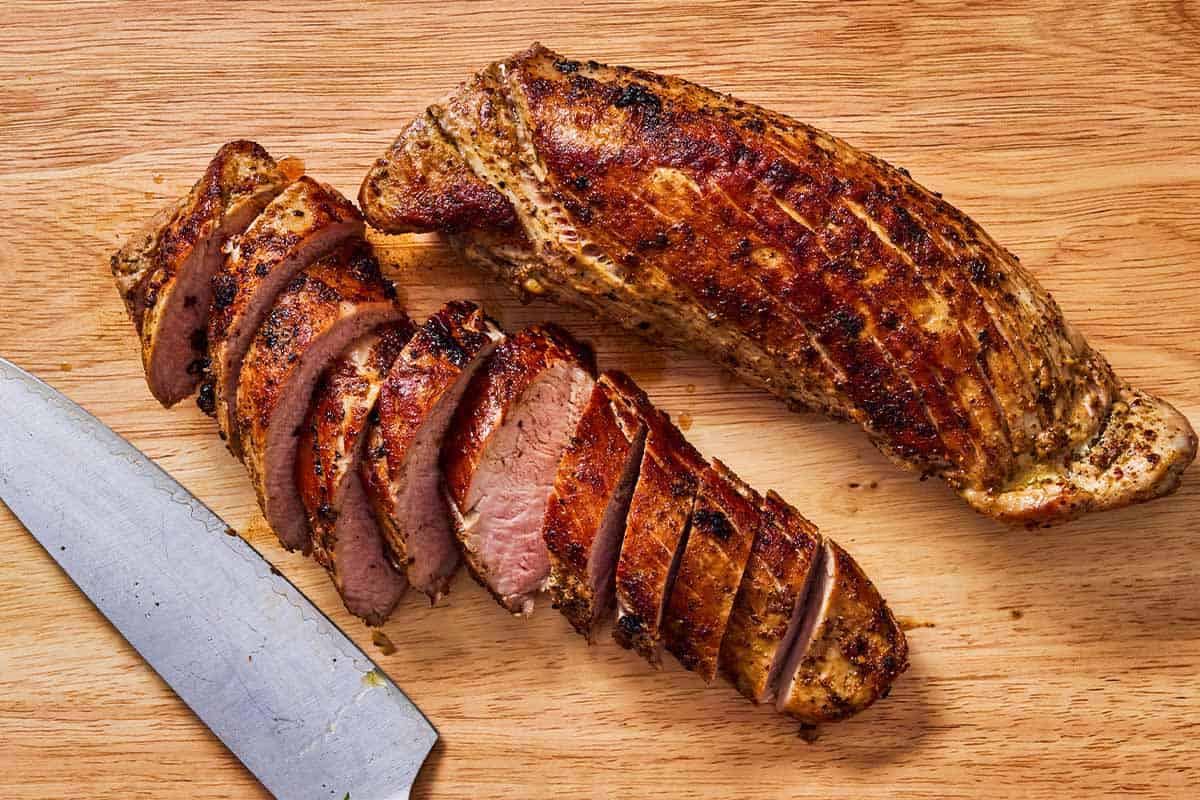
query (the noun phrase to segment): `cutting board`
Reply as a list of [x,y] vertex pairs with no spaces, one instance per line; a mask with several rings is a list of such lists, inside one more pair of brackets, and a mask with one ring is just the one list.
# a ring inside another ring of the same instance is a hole
[[[353,195],[365,170],[407,120],[482,65],[540,40],[563,53],[674,73],[801,118],[902,166],[972,215],[1021,258],[1122,375],[1200,418],[1200,5],[1027,3],[1021,9],[754,4],[582,3],[565,10],[531,0],[498,6],[443,2],[392,7],[336,2],[239,5],[176,1],[120,6],[3,3],[0,23],[0,352],[66,392],[150,455],[240,531],[372,655],[430,717],[443,736],[413,795],[423,798],[644,798],[1197,796],[1200,765],[1200,470],[1171,498],[1042,531],[1010,530],[975,515],[936,481],[922,482],[888,464],[855,428],[796,413],[693,356],[645,343],[581,314],[544,304],[521,305],[430,237],[376,239],[414,317],[455,296],[480,300],[509,327],[553,319],[595,345],[602,366],[629,370],[707,455],[719,456],[760,489],[774,488],[854,553],[910,629],[912,665],[887,699],[852,721],[809,732],[673,665],[659,674],[606,639],[589,647],[548,607],[526,620],[509,617],[463,575],[441,608],[410,596],[383,630],[395,652],[345,612],[317,564],[281,551],[263,524],[244,473],[218,442],[212,423],[189,402],[169,411],[156,406],[143,383],[134,335],[108,277],[107,254],[164,200],[184,193],[222,141],[245,136],[305,161],[310,173]],[[0,781],[5,798],[258,798],[266,793],[102,619],[8,513],[0,508]]]

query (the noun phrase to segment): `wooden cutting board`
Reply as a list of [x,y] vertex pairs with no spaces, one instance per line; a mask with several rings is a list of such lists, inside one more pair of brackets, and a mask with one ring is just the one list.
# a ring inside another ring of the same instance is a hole
[[[508,326],[554,319],[596,345],[602,366],[628,369],[709,455],[718,455],[759,488],[774,487],[855,554],[911,629],[912,666],[889,698],[858,718],[800,738],[796,725],[676,668],[657,674],[606,639],[589,648],[552,610],[513,620],[461,575],[442,609],[409,597],[384,631],[397,650],[386,655],[344,610],[316,564],[282,552],[264,528],[247,481],[192,403],[165,412],[143,385],[134,336],[108,277],[107,254],[166,198],[183,194],[221,142],[243,136],[306,160],[310,173],[353,194],[367,167],[408,119],[483,64],[540,40],[565,53],[679,74],[814,123],[894,162],[977,218],[1048,286],[1068,315],[1129,379],[1200,419],[1200,14],[1196,3],[1027,4],[1022,8],[749,5],[575,4],[568,10],[531,0],[499,6],[444,2],[390,7],[340,2],[234,5],[178,1],[114,6],[8,3],[0,14],[0,352],[65,391],[157,460],[255,544],[377,659],[438,726],[443,738],[414,794],[420,798],[1197,796],[1200,765],[1200,470],[1175,497],[1045,531],[1008,530],[975,515],[936,482],[922,483],[888,465],[853,428],[794,413],[692,356],[648,345],[577,313],[541,304],[523,307],[429,238],[378,241],[414,317],[455,296],[479,299]],[[260,797],[264,791],[89,605],[5,509],[0,512],[0,788],[13,798]]]

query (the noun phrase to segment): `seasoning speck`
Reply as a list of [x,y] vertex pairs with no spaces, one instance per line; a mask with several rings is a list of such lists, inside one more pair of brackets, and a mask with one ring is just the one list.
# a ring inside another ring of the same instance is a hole
[[693,418],[691,414],[686,412],[680,414],[678,422],[678,427],[683,431],[689,431],[693,423]]
[[372,630],[372,641],[380,650],[385,655],[393,655],[396,651],[396,647],[392,641],[381,630]]
[[932,628],[936,627],[934,622],[929,621],[923,621],[910,617],[898,616],[897,621],[903,631],[908,631],[920,628]]
[[69,372],[73,370],[73,365],[67,362],[63,362],[59,365],[61,371],[65,372]]
[[1010,615],[1013,620],[1018,620],[1023,618],[1023,612],[1019,609],[1010,609]]

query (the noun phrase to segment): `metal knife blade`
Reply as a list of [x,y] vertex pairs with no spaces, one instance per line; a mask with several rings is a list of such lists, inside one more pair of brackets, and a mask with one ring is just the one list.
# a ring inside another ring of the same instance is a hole
[[0,357],[0,498],[102,613],[209,728],[276,797],[393,800],[407,798],[417,772],[438,737],[435,729],[388,677],[318,609],[216,515],[143,454],[86,411],[37,378]]

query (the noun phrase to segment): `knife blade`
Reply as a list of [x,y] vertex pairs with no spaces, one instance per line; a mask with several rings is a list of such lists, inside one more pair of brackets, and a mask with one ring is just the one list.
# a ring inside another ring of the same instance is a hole
[[407,799],[414,778],[437,738],[436,730],[401,690],[353,642],[248,543],[151,460],[63,394],[0,357],[0,498],[104,616],[271,793],[280,798]]

